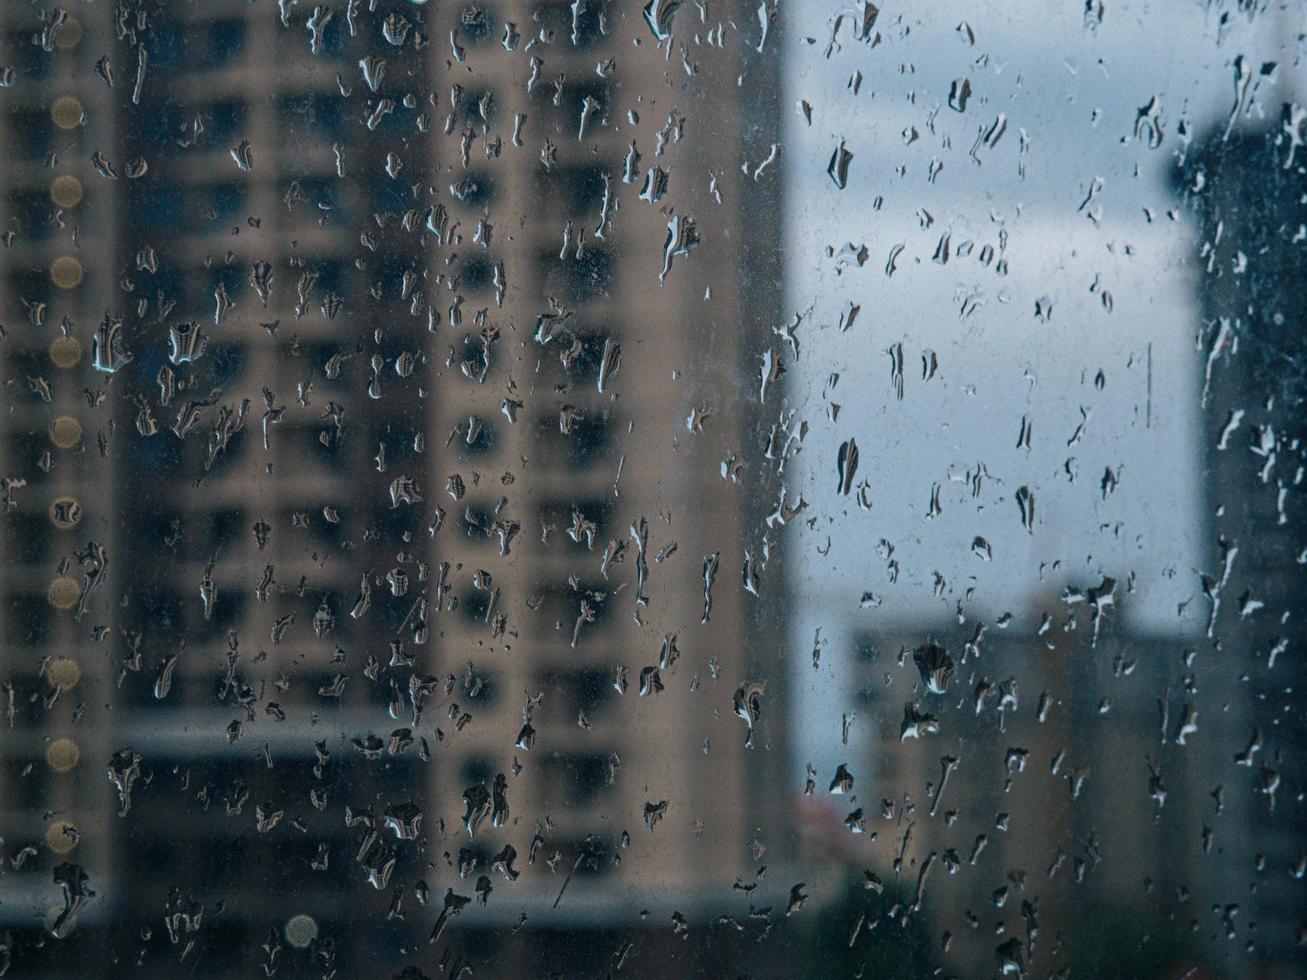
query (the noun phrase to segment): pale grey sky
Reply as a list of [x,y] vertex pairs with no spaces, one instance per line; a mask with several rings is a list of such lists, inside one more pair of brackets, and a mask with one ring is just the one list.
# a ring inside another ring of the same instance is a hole
[[[923,6],[914,18],[883,4],[874,47],[855,39],[847,18],[827,59],[832,19],[814,3],[790,8],[785,51],[790,112],[786,138],[788,310],[801,312],[799,362],[786,350],[788,404],[811,428],[785,473],[789,498],[806,500],[788,574],[796,592],[790,654],[806,665],[817,626],[838,663],[855,629],[928,631],[952,618],[959,599],[972,622],[1013,614],[1013,629],[1031,630],[1045,609],[1058,616],[1061,588],[1117,577],[1120,612],[1135,630],[1173,634],[1199,630],[1207,611],[1198,582],[1211,548],[1202,507],[1195,223],[1166,186],[1184,141],[1226,121],[1235,102],[1235,57],[1253,67],[1280,60],[1280,83],[1300,80],[1303,66],[1276,45],[1287,20],[1236,14],[1222,34],[1217,10],[1200,3],[1108,3],[1101,25],[1086,27],[1082,5],[1007,1]],[[828,710],[861,681],[834,669],[798,676],[804,699]],[[1246,102],[1244,118],[1276,117],[1287,87],[1268,82]],[[839,446],[852,437],[860,450],[854,493],[837,494]],[[826,171],[840,142],[853,155],[843,190]],[[1016,493],[1025,486],[1036,500],[1033,534],[1023,528]],[[896,396],[889,352],[902,345],[903,397]],[[1154,99],[1161,145],[1136,121]],[[892,583],[877,542],[891,542],[900,573]],[[950,91],[964,78],[971,89],[962,112],[950,106]],[[868,249],[864,266],[837,261],[847,244]],[[838,723],[829,723],[813,739],[838,752]],[[851,330],[838,329],[850,301],[862,308]],[[933,261],[943,234],[949,234],[948,263]],[[871,509],[859,507],[856,485],[866,480]],[[972,551],[977,536],[993,549],[990,561]],[[923,356],[939,365],[931,380],[923,381]],[[1102,480],[1109,469],[1118,484],[1105,500]],[[1029,449],[1018,445],[1024,420],[1030,424]],[[966,480],[982,465],[979,495]],[[927,517],[935,484],[941,513]],[[984,145],[997,120],[1002,137]],[[937,596],[936,571],[948,584]]]

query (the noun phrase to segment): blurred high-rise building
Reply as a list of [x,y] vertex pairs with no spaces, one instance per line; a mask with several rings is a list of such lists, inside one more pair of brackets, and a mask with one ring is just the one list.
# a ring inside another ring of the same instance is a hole
[[[189,955],[202,975],[228,976],[298,955],[347,974],[365,973],[369,950],[353,941],[344,897],[365,881],[353,859],[363,833],[380,829],[384,804],[401,790],[421,799],[418,749],[374,759],[349,744],[380,731],[392,682],[381,674],[394,624],[351,616],[361,585],[395,567],[417,579],[416,563],[388,524],[386,487],[413,464],[412,405],[394,397],[394,361],[403,349],[419,354],[400,278],[422,276],[422,248],[372,221],[373,213],[392,216],[405,195],[385,176],[379,142],[354,138],[367,110],[345,19],[279,5],[230,2],[130,10],[117,23],[115,105],[123,169],[137,158],[149,164],[144,174],[118,174],[125,217],[117,244],[119,288],[111,293],[129,360],[117,372],[115,481],[126,493],[117,518],[121,633],[113,648],[129,665],[115,695],[114,764],[141,769],[130,813],[114,822],[113,920],[151,926],[150,939],[125,929],[115,937],[114,954],[153,975],[170,976]],[[420,149],[419,110],[407,107],[384,121],[396,138]],[[346,822],[345,805],[376,812],[368,828]],[[367,101],[378,104],[397,85],[422,83],[399,76]],[[382,385],[388,398],[368,397],[368,385]],[[374,865],[390,854],[377,839]]]
[[[7,537],[3,616],[16,653],[3,665],[16,736],[5,741],[5,847],[14,856],[0,888],[15,961],[36,975],[67,976],[82,961],[112,976],[243,976],[256,969],[366,977],[450,954],[452,940],[498,971],[540,974],[585,936],[594,966],[660,975],[651,940],[633,958],[630,937],[648,931],[673,954],[727,956],[740,929],[713,922],[793,882],[731,887],[781,849],[779,799],[763,772],[784,729],[767,716],[752,731],[735,709],[736,691],[764,690],[771,657],[748,592],[768,575],[758,504],[739,481],[762,447],[735,381],[770,326],[780,286],[745,273],[766,267],[778,151],[770,139],[775,67],[741,43],[726,11],[666,38],[667,23],[609,4],[213,3],[78,5],[74,17],[14,5],[1,12],[14,85],[3,93],[11,152],[0,162],[10,250],[3,308],[11,412],[4,419]],[[57,941],[48,935],[64,905],[52,868],[65,859],[81,869]],[[681,926],[722,931],[721,943],[682,953]]]
[[[724,900],[747,911],[732,883],[756,868],[747,840],[772,828],[783,799],[753,779],[778,756],[744,746],[749,731],[731,707],[735,690],[769,669],[770,651],[748,652],[759,631],[740,583],[756,508],[735,478],[737,465],[760,465],[748,407],[732,382],[773,317],[778,291],[746,276],[748,250],[769,239],[766,185],[753,174],[771,150],[755,111],[771,113],[773,66],[761,67],[756,89],[734,86],[749,60],[739,46],[711,43],[726,22],[700,24],[693,56],[658,38],[634,7],[554,2],[472,7],[440,22],[428,54],[438,107],[432,182],[438,195],[432,283],[438,320],[432,354],[445,365],[425,414],[434,459],[427,495],[449,514],[432,543],[433,577],[447,597],[432,599],[434,644],[454,686],[433,771],[434,799],[461,800],[504,784],[511,815],[508,826],[444,845],[474,863],[457,893],[487,874],[510,896],[484,913],[457,922],[498,952],[501,966],[527,975],[575,961],[577,926],[589,929],[585,969],[606,970],[627,959],[622,933],[646,919],[671,953],[683,949],[671,916],[706,929]],[[516,848],[523,880],[509,885],[490,868],[506,843]],[[625,969],[659,972],[645,938],[646,952]]]

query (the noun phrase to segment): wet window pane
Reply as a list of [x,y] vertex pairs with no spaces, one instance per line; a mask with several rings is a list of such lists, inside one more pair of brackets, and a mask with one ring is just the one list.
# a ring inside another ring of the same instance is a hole
[[0,975],[176,977],[1295,977],[1307,970],[1304,672],[1307,164],[1307,32],[1293,0],[1115,3],[554,2],[44,0],[0,6],[0,703]]

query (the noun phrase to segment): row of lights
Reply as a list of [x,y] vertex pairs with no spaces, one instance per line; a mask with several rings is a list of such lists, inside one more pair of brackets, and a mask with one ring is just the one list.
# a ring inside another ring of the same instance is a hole
[[[46,749],[46,760],[53,772],[65,774],[75,769],[80,760],[80,748],[76,741],[67,737],[60,737],[51,742]],[[47,827],[45,835],[46,844],[54,853],[62,855],[69,853],[77,846],[78,834],[75,825],[64,819],[56,818]],[[80,679],[80,667],[75,660],[65,657],[55,660],[50,666],[47,673],[50,680],[60,688],[62,692],[67,692],[76,686]]]
[[[60,209],[69,210],[80,204],[84,196],[84,187],[78,178],[70,174],[61,174],[52,181],[49,190],[51,198]],[[82,125],[85,111],[81,101],[73,96],[63,96],[56,100],[51,108],[51,116],[58,129],[70,131]],[[62,255],[55,259],[50,268],[51,278],[59,288],[67,290],[75,288],[81,283],[85,270],[79,259],[71,255]]]
[[[59,737],[46,746],[46,762],[55,773],[65,774],[73,771],[80,762],[80,747],[72,738]],[[50,184],[49,195],[60,210],[71,210],[82,203],[85,192],[82,182],[73,174],[59,174]],[[51,263],[50,276],[56,286],[64,290],[76,289],[83,280],[86,271],[80,260],[73,255],[61,255]],[[51,107],[52,120],[60,130],[71,131],[83,123],[85,109],[75,96],[62,96]],[[64,855],[76,848],[78,833],[72,822],[56,818],[46,827],[46,843],[54,853]],[[81,443],[83,432],[81,424],[75,417],[65,415],[55,418],[50,427],[50,440],[60,449],[72,449]],[[83,354],[82,344],[74,337],[61,335],[50,344],[49,355],[54,366],[61,369],[71,369],[79,363]],[[49,520],[59,530],[70,530],[79,524],[82,516],[80,505],[74,497],[63,496],[56,499],[49,508]],[[69,610],[77,605],[82,590],[75,579],[61,575],[52,582],[47,593],[49,602],[58,609]],[[297,947],[307,947],[318,934],[317,923],[308,915],[300,914],[289,918],[284,931],[288,942]],[[65,693],[80,682],[81,668],[75,660],[65,657],[54,661],[47,670],[48,678]],[[71,49],[81,41],[82,28],[71,18],[60,29],[56,42],[61,49]]]
[[[46,762],[55,773],[68,774],[80,763],[80,747],[74,739],[62,735],[50,742],[45,751]],[[56,176],[49,185],[49,196],[57,208],[66,211],[78,207],[84,199],[85,189],[76,175],[64,173]],[[48,271],[53,282],[61,290],[73,290],[82,283],[85,273],[84,265],[76,256],[64,254],[54,259]],[[70,530],[78,526],[82,517],[82,507],[75,497],[62,495],[53,499],[48,511],[49,521],[57,530]],[[74,96],[66,95],[57,99],[51,107],[51,119],[60,130],[71,131],[83,124],[85,112],[82,102]],[[73,449],[82,442],[83,428],[78,418],[62,414],[52,421],[49,431],[50,441],[61,450]],[[75,849],[79,836],[75,824],[57,817],[47,827],[44,840],[53,853],[64,855]],[[74,337],[61,335],[50,343],[49,356],[55,368],[66,370],[76,367],[83,357],[82,343]],[[76,606],[81,596],[81,587],[75,579],[60,575],[52,581],[47,590],[48,602],[57,609],[68,610]],[[76,687],[81,678],[81,666],[72,657],[59,657],[47,667],[47,679],[65,693]],[[55,42],[60,49],[68,50],[78,46],[83,32],[79,23],[70,17],[59,30]]]
[[[78,207],[84,197],[84,187],[76,175],[65,173],[56,176],[50,184],[49,193],[53,203],[63,211]],[[71,131],[83,124],[86,112],[82,103],[76,96],[64,95],[55,100],[51,108],[51,119],[60,130]],[[81,261],[73,255],[61,255],[51,263],[50,277],[59,289],[70,290],[76,288],[83,280],[85,271]],[[60,415],[50,424],[49,437],[57,448],[67,450],[80,445],[83,435],[83,427],[78,419],[70,415]],[[51,342],[49,353],[52,363],[59,369],[71,369],[81,362],[82,344],[74,337],[62,335]],[[75,608],[82,590],[74,578],[62,576],[52,580],[47,592],[48,601],[59,610]],[[77,526],[81,518],[81,507],[73,497],[60,497],[51,504],[49,511],[50,522],[59,530],[69,530]],[[47,762],[58,772],[66,772],[75,767],[79,756],[75,742],[61,738],[47,749]],[[71,18],[62,25],[55,39],[59,49],[69,50],[77,46],[83,34],[80,24]],[[66,661],[73,668],[73,684],[79,675],[74,662]]]

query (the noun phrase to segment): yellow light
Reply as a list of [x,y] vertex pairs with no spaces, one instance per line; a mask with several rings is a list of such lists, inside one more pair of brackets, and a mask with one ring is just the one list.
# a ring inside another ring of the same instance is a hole
[[81,283],[84,273],[83,267],[79,260],[72,256],[60,256],[52,263],[50,271],[51,277],[57,286],[63,289],[72,289]]
[[58,448],[69,449],[79,444],[82,438],[82,427],[76,418],[69,416],[59,416],[52,421],[50,428],[50,438]]
[[73,367],[80,361],[83,349],[81,343],[75,338],[68,336],[59,336],[51,343],[49,353],[52,361],[56,367],[65,369]]
[[45,838],[48,847],[57,854],[66,854],[70,852],[78,845],[78,833],[76,827],[68,821],[60,819],[52,822],[48,825]]
[[46,759],[51,768],[60,773],[69,772],[77,766],[80,759],[80,750],[77,744],[69,738],[59,738],[50,743],[46,751]]
[[55,178],[50,185],[50,196],[59,207],[67,209],[77,206],[83,198],[84,190],[82,183],[75,176],[64,174]]
[[68,691],[75,687],[80,679],[80,667],[76,661],[70,658],[59,658],[52,662],[48,670],[49,679],[63,691]]
[[57,47],[64,50],[72,49],[80,43],[83,33],[82,27],[77,19],[69,17],[57,32],[55,42]]
[[71,530],[79,524],[82,517],[82,509],[79,503],[74,497],[62,496],[52,502],[49,509],[49,518],[54,527],[60,530]]
[[69,130],[76,128],[81,122],[84,112],[81,102],[76,98],[69,96],[65,96],[56,100],[51,109],[51,115],[55,123],[60,129]]
[[288,920],[284,930],[287,941],[293,946],[300,948],[309,946],[318,935],[318,928],[316,922],[311,916],[302,913],[294,916]]
[[52,581],[47,591],[48,600],[55,607],[61,609],[72,609],[77,603],[81,594],[80,586],[75,580],[69,577],[58,577]]

